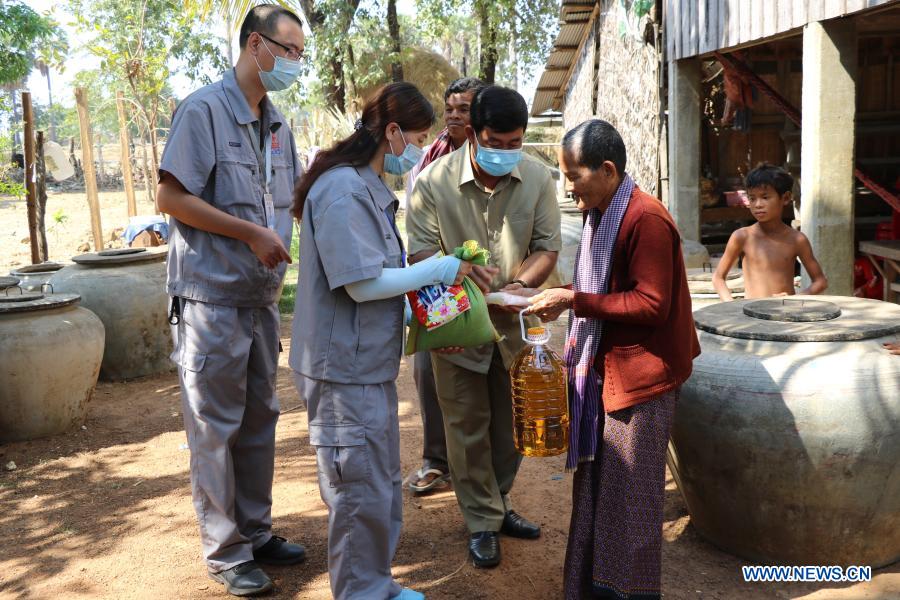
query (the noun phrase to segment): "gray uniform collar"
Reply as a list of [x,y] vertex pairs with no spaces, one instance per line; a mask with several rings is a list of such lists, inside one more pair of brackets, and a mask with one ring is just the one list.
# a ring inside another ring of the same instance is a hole
[[372,192],[373,199],[378,207],[383,210],[389,206],[399,204],[398,200],[386,184],[374,171],[367,163],[366,165],[355,167],[357,171]]
[[[233,68],[224,73],[222,82],[226,98],[236,122],[240,125],[244,125],[259,121],[253,114],[245,97],[237,82],[235,72]],[[284,122],[267,95],[262,100],[263,115],[262,122],[267,124],[271,132],[277,131]]]

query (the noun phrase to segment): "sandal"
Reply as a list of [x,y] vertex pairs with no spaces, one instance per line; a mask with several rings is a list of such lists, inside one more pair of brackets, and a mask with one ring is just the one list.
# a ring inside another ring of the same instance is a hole
[[413,492],[421,493],[432,490],[437,487],[444,487],[449,481],[451,475],[435,468],[426,468],[423,466],[410,479],[409,487]]

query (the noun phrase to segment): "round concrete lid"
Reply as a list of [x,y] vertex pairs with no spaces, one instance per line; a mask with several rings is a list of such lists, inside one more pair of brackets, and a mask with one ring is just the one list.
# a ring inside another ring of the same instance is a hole
[[0,314],[20,313],[54,309],[75,304],[79,302],[81,297],[77,294],[53,294],[25,293],[20,295],[16,294],[0,295]]
[[[830,296],[794,296],[786,299],[748,300],[721,303],[701,308],[694,312],[695,324],[699,330],[727,337],[756,340],[794,342],[816,342],[855,341],[881,337],[900,332],[900,305],[873,300],[850,297]],[[826,318],[836,310],[840,313],[836,317]],[[762,318],[751,314],[770,316]],[[799,320],[802,316],[808,320]]]
[[157,247],[155,248],[126,248],[101,251],[97,253],[88,253],[76,256],[72,258],[73,262],[83,266],[105,266],[160,261],[164,261],[167,255],[167,247]]
[[63,268],[64,265],[53,262],[45,262],[43,263],[35,264],[23,266],[10,271],[10,275],[16,277],[46,273],[54,273]]
[[841,315],[841,308],[832,302],[791,298],[781,298],[779,299],[757,300],[744,305],[743,310],[745,315],[758,319],[785,322],[813,322],[833,320]]
[[[715,271],[712,269],[706,267],[702,268],[695,268],[687,269],[687,282],[711,282]],[[733,280],[742,276],[742,271],[739,269],[731,269],[726,276],[726,280]]]
[[10,276],[0,276],[0,290],[5,290],[9,288],[17,286],[21,280],[19,278]]

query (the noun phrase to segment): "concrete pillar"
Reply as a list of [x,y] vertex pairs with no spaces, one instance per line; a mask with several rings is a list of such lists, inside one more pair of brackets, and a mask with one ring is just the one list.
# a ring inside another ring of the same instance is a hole
[[693,58],[669,61],[668,141],[669,145],[669,184],[668,207],[684,239],[700,241],[699,184],[701,152],[701,77],[700,60]]
[[[801,153],[801,230],[810,240],[813,250],[829,280],[828,294],[852,295],[853,288],[854,234],[854,181],[853,177],[856,97],[857,41],[853,19],[838,19],[828,22],[811,22],[803,28],[803,63]],[[809,285],[809,278],[804,269],[803,286]]]

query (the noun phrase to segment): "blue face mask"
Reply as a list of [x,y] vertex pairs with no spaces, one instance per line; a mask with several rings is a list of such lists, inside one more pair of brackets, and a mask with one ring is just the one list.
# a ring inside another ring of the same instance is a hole
[[[391,153],[386,153],[384,157],[384,168],[385,172],[395,175],[404,175],[414,167],[419,161],[424,153],[424,150],[407,141],[403,152],[398,156],[394,154],[392,145],[388,139],[391,149]],[[401,136],[405,137],[401,129]]]
[[[266,90],[274,92],[284,90],[291,86],[299,76],[301,71],[301,64],[299,60],[292,60],[272,54],[264,39],[263,43],[274,59],[274,68],[270,71],[263,71],[260,66],[259,74],[261,82]],[[257,66],[259,67],[258,59]]]
[[499,177],[509,174],[517,165],[522,160],[522,149],[502,150],[482,147],[476,140],[476,152],[475,161],[481,169],[490,175]]

